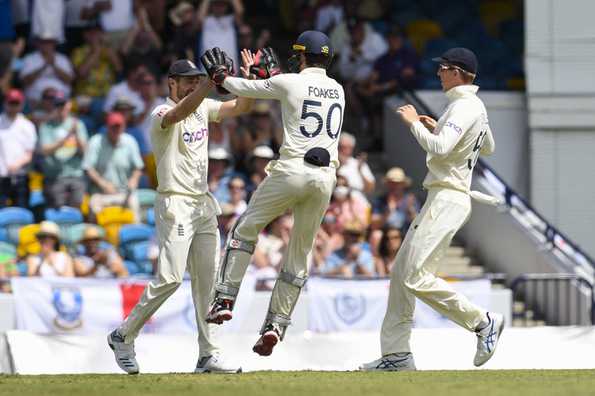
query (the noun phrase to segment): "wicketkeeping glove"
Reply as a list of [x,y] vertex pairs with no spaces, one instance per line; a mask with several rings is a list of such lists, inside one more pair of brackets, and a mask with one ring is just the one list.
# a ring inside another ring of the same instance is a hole
[[226,77],[234,74],[233,60],[223,51],[217,47],[207,50],[200,58],[202,64],[210,77],[217,86],[217,92],[224,94],[230,93],[226,89],[221,86]]
[[250,73],[256,75],[257,78],[262,79],[267,79],[271,77],[281,73],[280,64],[276,55],[271,47],[267,47],[259,50],[256,54],[254,60],[254,65],[250,67]]

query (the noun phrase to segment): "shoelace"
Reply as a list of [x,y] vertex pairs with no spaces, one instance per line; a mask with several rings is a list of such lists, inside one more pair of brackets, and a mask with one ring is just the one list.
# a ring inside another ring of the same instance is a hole
[[406,365],[404,364],[407,360],[407,358],[404,358],[399,360],[383,359],[381,361],[376,368],[380,369],[384,369],[393,368],[397,369]]

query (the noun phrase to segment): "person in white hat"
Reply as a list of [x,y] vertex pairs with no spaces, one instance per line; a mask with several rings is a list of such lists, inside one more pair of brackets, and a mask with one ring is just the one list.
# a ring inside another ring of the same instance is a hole
[[56,223],[49,221],[44,221],[40,223],[40,228],[36,235],[36,237],[40,245],[40,253],[36,255],[30,255],[26,261],[28,268],[28,276],[53,277],[61,276],[62,277],[74,277],[73,262],[71,256],[60,250],[60,229]]
[[394,167],[388,170],[384,178],[386,193],[373,202],[372,223],[378,228],[382,228],[385,224],[389,224],[400,229],[404,232],[407,230],[419,211],[419,204],[415,195],[406,191],[411,185],[411,180],[401,167]]
[[75,258],[74,263],[75,276],[84,277],[110,278],[115,277],[128,277],[128,272],[121,256],[109,245],[102,244],[103,240],[98,228],[94,226],[87,226],[79,242],[83,248],[83,252]]
[[249,189],[250,194],[257,188],[267,175],[266,168],[269,163],[275,156],[273,150],[268,146],[260,145],[255,147],[251,154],[250,161],[250,166],[251,170],[250,177],[250,181],[252,184]]

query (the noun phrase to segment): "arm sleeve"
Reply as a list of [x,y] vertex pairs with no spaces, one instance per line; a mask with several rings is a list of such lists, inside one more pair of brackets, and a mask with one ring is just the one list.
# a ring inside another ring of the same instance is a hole
[[283,75],[278,75],[265,80],[250,80],[242,78],[232,77],[227,77],[224,81],[222,86],[237,96],[260,99],[280,99],[283,95],[283,90],[280,83],[284,77]]
[[158,131],[168,131],[171,126],[167,128],[162,128],[162,122],[163,118],[168,111],[171,110],[171,107],[167,105],[160,105],[153,109],[151,113],[151,129]]
[[208,120],[211,122],[219,122],[220,120],[219,113],[221,106],[223,102],[216,100],[206,98],[205,100],[207,104],[208,114]]
[[462,137],[465,132],[471,127],[476,118],[472,111],[466,111],[461,104],[451,109],[449,117],[445,121],[440,129],[433,134],[419,121],[414,122],[411,126],[410,130],[422,148],[427,152],[433,155],[446,155],[452,150]]
[[495,142],[491,129],[488,124],[487,129],[487,131],[485,139],[481,149],[480,152],[481,155],[488,156],[492,154],[495,150]]
[[98,138],[91,138],[84,157],[82,165],[83,169],[87,170],[91,168],[95,168],[97,164],[98,155],[97,142],[99,141],[100,135],[94,135]]

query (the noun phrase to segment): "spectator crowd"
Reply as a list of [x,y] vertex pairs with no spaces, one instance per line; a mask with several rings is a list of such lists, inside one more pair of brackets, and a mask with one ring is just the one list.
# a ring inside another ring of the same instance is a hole
[[[411,181],[402,168],[389,168],[378,183],[363,151],[382,150],[382,100],[405,89],[437,87],[424,59],[453,44],[452,36],[471,49],[486,46],[485,52],[518,56],[523,48],[511,48],[512,37],[519,39],[520,2],[511,0],[460,1],[469,7],[453,7],[480,22],[472,24],[451,21],[452,11],[437,11],[430,0],[408,2],[397,0],[331,0],[280,2],[267,0],[248,6],[241,0],[166,1],[162,0],[0,0],[0,91],[2,95],[0,121],[0,207],[21,207],[32,212],[35,226],[25,238],[26,222],[17,228],[0,218],[0,244],[0,278],[19,275],[40,276],[122,276],[151,273],[156,257],[154,240],[149,233],[125,247],[122,225],[146,224],[148,231],[154,224],[150,197],[156,186],[155,167],[149,135],[151,110],[166,99],[168,65],[177,58],[197,59],[204,49],[217,46],[226,51],[238,66],[239,49],[273,46],[284,60],[292,39],[302,30],[315,28],[329,34],[336,54],[330,73],[345,85],[347,104],[344,127],[339,142],[340,167],[337,173],[337,184],[312,252],[311,273],[338,276],[386,276],[406,232],[421,205],[410,190]],[[282,139],[281,115],[277,102],[257,101],[249,115],[209,125],[209,188],[223,208],[219,223],[223,241],[265,175],[268,163],[276,158]],[[252,267],[262,289],[271,288],[269,281],[279,270],[293,224],[290,212],[273,221],[259,238]],[[491,88],[513,88],[523,69],[508,70],[506,75],[495,74],[498,58],[487,64],[483,81]],[[75,236],[64,237],[77,227],[47,214],[71,207],[85,223]],[[9,244],[18,249],[13,255]]]

